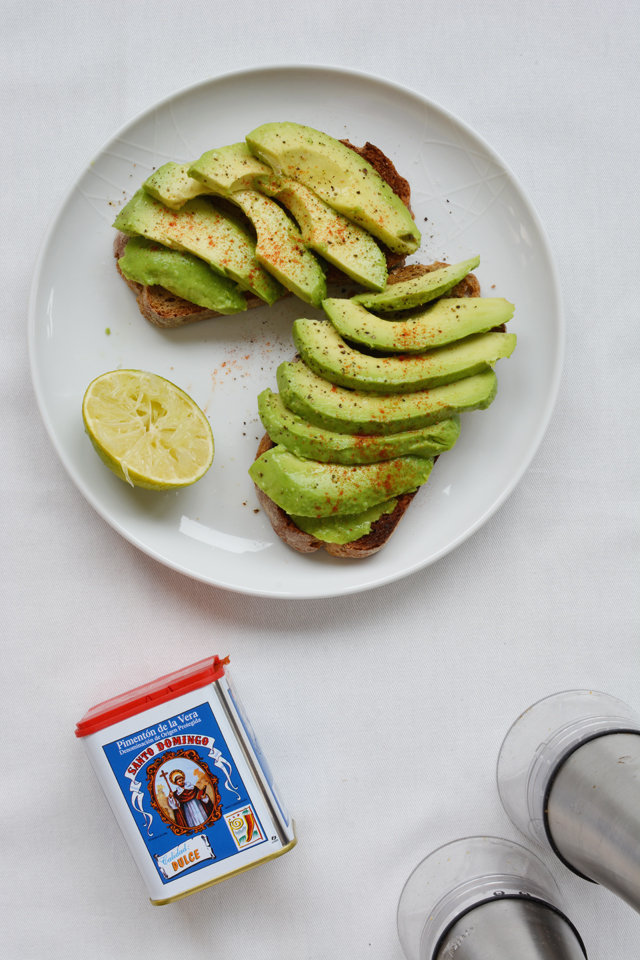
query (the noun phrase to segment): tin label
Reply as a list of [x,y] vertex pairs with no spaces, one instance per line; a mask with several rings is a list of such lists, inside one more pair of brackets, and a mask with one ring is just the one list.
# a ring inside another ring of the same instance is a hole
[[269,840],[208,702],[105,745],[103,749],[163,883],[236,855],[247,847],[254,847]]
[[227,687],[230,698],[239,718],[245,733],[251,744],[266,781],[277,805],[285,825],[289,826],[290,822],[289,812],[281,798],[273,777],[270,767],[262,750],[254,730],[249,720],[242,703],[238,696],[230,676],[226,675]]

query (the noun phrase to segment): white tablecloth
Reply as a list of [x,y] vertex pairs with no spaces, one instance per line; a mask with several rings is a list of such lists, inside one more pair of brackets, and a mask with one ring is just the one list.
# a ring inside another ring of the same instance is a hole
[[[401,959],[394,918],[401,887],[415,865],[436,846],[462,836],[487,833],[522,841],[501,808],[493,779],[501,739],[516,716],[536,699],[561,689],[581,687],[605,690],[638,707],[638,374],[638,11],[630,0],[519,4],[506,0],[410,3],[256,3],[42,2],[2,4],[2,291],[4,683],[2,701],[3,955],[12,960],[175,956],[250,957],[254,960]],[[142,109],[187,83],[244,66],[281,62],[347,65],[405,84],[440,103],[471,125],[502,155],[529,193],[548,231],[562,280],[568,328],[564,379],[554,417],[535,460],[509,501],[476,535],[432,567],[371,593],[313,602],[265,600],[228,593],[181,576],[139,552],[110,528],[78,493],[57,458],[36,409],[26,354],[26,306],[36,253],[45,228],[75,172],[113,131]],[[153,908],[80,744],[73,736],[74,724],[92,703],[216,652],[232,655],[235,680],[297,824],[299,844],[288,856],[167,908]],[[592,960],[639,955],[639,917],[609,892],[581,881],[539,848],[560,886]]]

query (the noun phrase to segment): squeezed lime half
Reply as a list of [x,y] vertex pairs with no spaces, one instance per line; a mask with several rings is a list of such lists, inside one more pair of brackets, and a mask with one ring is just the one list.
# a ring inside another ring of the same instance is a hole
[[86,431],[96,451],[106,465],[119,477],[133,486],[159,490],[177,489],[193,484],[203,476],[211,465],[214,455],[214,442],[211,427],[204,413],[186,393],[174,384],[158,375],[138,370],[126,369],[105,373],[91,382],[84,396],[82,411]]

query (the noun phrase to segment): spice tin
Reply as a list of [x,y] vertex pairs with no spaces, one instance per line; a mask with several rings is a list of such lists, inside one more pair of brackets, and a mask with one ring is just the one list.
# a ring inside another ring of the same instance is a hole
[[91,708],[77,725],[76,736],[82,738],[89,758],[145,882],[153,905],[165,905],[285,853],[296,844],[294,825],[276,789],[272,775],[225,667],[229,660],[213,656]]

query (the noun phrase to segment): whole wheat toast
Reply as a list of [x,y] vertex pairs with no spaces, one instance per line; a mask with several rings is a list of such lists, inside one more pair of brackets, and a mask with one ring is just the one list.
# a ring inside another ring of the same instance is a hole
[[[176,295],[160,285],[146,286],[125,278],[118,265],[118,271],[135,295],[141,313],[150,322],[162,328],[174,328],[198,321],[221,316],[218,312],[197,305]],[[370,163],[411,211],[409,182],[400,175],[393,164],[379,148],[368,142],[360,149],[344,139],[343,143]],[[334,266],[330,265],[325,276],[329,284],[353,284],[352,280]],[[380,243],[386,258],[389,271],[403,265],[406,257],[394,253]],[[129,238],[120,231],[115,238],[113,249],[116,260],[121,258]],[[263,300],[251,293],[244,293],[249,309],[266,305]],[[218,198],[217,202],[234,212],[238,216],[237,208]],[[292,296],[287,292],[284,296]]]

